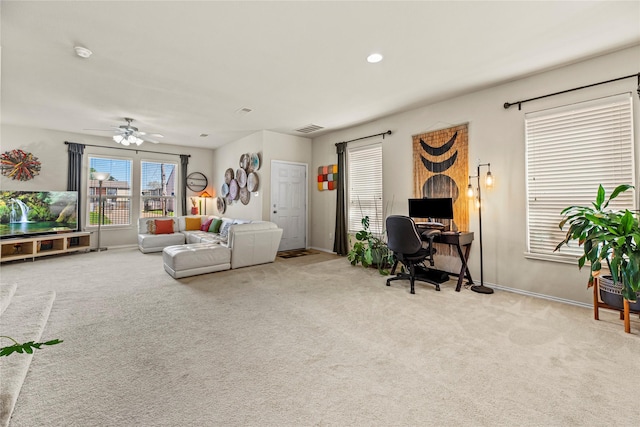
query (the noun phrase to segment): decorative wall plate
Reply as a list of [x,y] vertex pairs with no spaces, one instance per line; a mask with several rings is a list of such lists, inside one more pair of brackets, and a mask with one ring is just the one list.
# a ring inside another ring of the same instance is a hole
[[230,181],[229,188],[229,197],[234,200],[237,200],[239,195],[239,188],[238,182],[234,179]]
[[229,185],[227,183],[223,183],[221,190],[222,197],[223,196],[227,196],[229,193]]
[[15,149],[11,151],[7,151],[0,156],[0,166],[2,174],[13,179],[14,180],[27,181],[39,174],[41,168],[41,164],[33,154],[19,149]]
[[241,168],[236,171],[236,179],[240,188],[244,188],[246,186],[247,176],[247,175],[244,169]]
[[246,205],[249,203],[250,199],[250,194],[251,194],[246,187],[240,188],[239,197],[242,204]]
[[224,198],[222,197],[217,197],[216,203],[218,212],[221,214],[224,214],[226,210],[226,203]]
[[232,179],[234,179],[234,171],[232,168],[228,168],[225,172],[225,183],[229,184]]
[[259,157],[257,153],[251,153],[250,158],[249,165],[247,169],[248,172],[253,172],[259,170],[260,166],[260,161]]
[[246,188],[251,192],[257,191],[259,184],[258,174],[252,172],[248,174],[247,180],[247,184]]
[[250,155],[247,153],[241,155],[239,163],[240,168],[244,169],[245,170],[247,169],[250,161]]

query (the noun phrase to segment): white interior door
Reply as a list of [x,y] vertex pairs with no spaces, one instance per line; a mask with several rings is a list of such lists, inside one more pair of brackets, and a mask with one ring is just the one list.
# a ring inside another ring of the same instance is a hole
[[271,168],[271,221],[283,229],[283,236],[278,251],[306,248],[307,214],[306,210],[307,198],[307,164],[291,163],[279,161],[272,161]]

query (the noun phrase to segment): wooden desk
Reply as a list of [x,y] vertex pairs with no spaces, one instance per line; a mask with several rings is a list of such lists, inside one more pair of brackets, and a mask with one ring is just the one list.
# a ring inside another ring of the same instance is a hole
[[[456,291],[458,293],[461,289],[463,279],[466,277],[470,285],[474,285],[467,263],[468,258],[472,242],[474,239],[474,232],[453,232],[447,231],[435,236],[434,237],[433,242],[450,245],[456,247],[462,265],[459,273],[448,273],[458,276]],[[420,226],[418,230],[423,230]],[[464,246],[464,253],[462,249]]]

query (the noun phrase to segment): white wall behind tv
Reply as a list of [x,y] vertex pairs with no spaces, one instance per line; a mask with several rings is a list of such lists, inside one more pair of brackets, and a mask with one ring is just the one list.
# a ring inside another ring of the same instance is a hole
[[[464,123],[469,123],[469,163],[470,175],[474,175],[478,157],[483,163],[489,162],[497,183],[493,190],[483,193],[483,242],[484,278],[486,283],[583,303],[591,302],[591,293],[585,289],[589,271],[579,271],[577,265],[526,259],[526,211],[524,117],[525,113],[625,92],[633,92],[636,163],[638,168],[638,134],[640,127],[640,105],[637,92],[638,80],[632,78],[523,104],[520,112],[517,106],[504,110],[503,103],[535,97],[640,72],[640,45],[620,51],[430,105],[376,120],[363,125],[327,134],[313,140],[313,168],[336,162],[335,143],[391,130],[393,134],[385,138],[371,138],[369,142],[383,142],[383,195],[385,206],[390,205],[387,214],[408,214],[407,199],[413,196],[412,135]],[[311,198],[312,216],[311,246],[332,250],[335,221],[335,191],[314,191]],[[475,232],[476,238],[471,251],[470,266],[475,282],[480,280],[477,210],[470,210],[470,230]],[[448,259],[444,265],[452,265]],[[380,286],[385,281],[380,277]]]
[[[188,172],[203,172],[209,180],[208,192],[212,192],[213,150],[178,146],[170,144],[147,144],[139,147],[143,150],[162,152],[171,154],[157,154],[131,150],[126,151],[111,149],[116,145],[110,138],[19,126],[2,125],[1,130],[2,152],[20,148],[34,154],[42,164],[40,174],[28,181],[18,181],[2,176],[0,180],[0,190],[43,190],[58,191],[67,189],[68,146],[63,143],[67,141],[99,146],[85,148],[85,174],[88,173],[88,158],[91,154],[117,158],[132,158],[134,167],[132,172],[134,176],[140,176],[139,160],[180,162],[180,158],[176,154],[190,154]],[[137,221],[128,226],[102,228],[101,245],[109,247],[132,245],[137,244]],[[83,229],[96,231],[97,227],[88,227],[85,206],[80,206]],[[187,197],[200,195],[187,190]],[[86,181],[82,190],[86,202]],[[138,206],[134,205],[133,210],[135,219]],[[92,243],[96,245],[96,238],[92,238]],[[132,191],[137,192],[139,188],[134,187]],[[209,209],[213,207],[210,200]]]

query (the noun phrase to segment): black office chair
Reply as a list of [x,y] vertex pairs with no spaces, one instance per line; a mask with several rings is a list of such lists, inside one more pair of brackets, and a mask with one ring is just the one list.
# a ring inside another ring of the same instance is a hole
[[[408,273],[404,272],[400,272],[394,277],[387,279],[386,285],[390,287],[390,282],[396,280],[410,280],[411,287],[410,290],[411,294],[415,294],[414,285],[415,280],[429,283],[435,285],[437,291],[440,291],[439,283],[429,279],[426,275],[427,269],[423,262],[429,258],[430,266],[433,266],[433,254],[435,251],[433,240],[436,235],[440,234],[440,230],[430,230],[420,233],[415,223],[412,218],[406,216],[396,215],[391,215],[386,220],[386,227],[388,240],[387,245],[393,251],[394,259],[394,263],[391,272],[392,276],[394,274],[399,262],[400,262],[408,269]],[[421,234],[427,239],[428,247],[423,247],[423,241]]]

